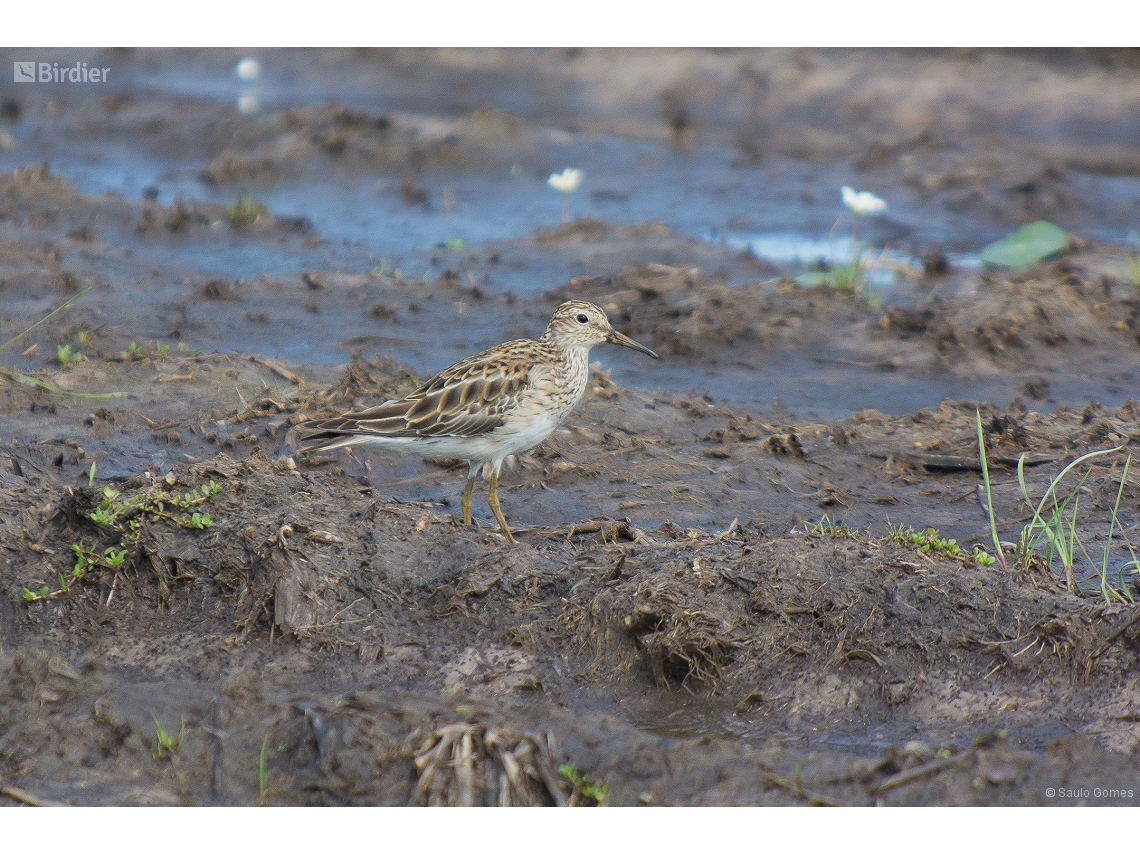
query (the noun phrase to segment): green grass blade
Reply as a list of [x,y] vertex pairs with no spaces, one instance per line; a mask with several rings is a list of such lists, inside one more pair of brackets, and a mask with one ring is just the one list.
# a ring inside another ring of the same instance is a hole
[[265,807],[268,803],[267,764],[267,756],[269,741],[269,735],[264,738],[258,761],[258,774],[260,805]]
[[91,289],[88,287],[78,293],[44,317],[11,339],[0,345],[0,352],[2,352],[12,344],[45,323],[53,317],[68,308],[87,293]]
[[119,391],[100,393],[85,393],[66,390],[55,386],[40,379],[9,369],[0,367],[0,377],[5,377],[13,382],[37,388],[50,393],[69,397],[98,400],[103,400],[121,397],[127,393]]
[[[1058,505],[1056,497],[1056,489],[1067,474],[1075,467],[1094,458],[1122,450],[1124,445],[1111,448],[1089,452],[1071,461],[1050,483],[1040,501],[1035,505],[1029,495],[1024,473],[1024,454],[1019,458],[1017,470],[1020,489],[1027,506],[1033,510],[1033,517],[1023,530],[1020,540],[1019,559],[1027,562],[1034,551],[1040,535],[1035,534],[1039,528],[1049,537],[1052,548],[1058,547],[1052,530],[1056,529],[1063,534],[1063,527],[1059,527],[1059,520],[1054,515],[1047,524],[1042,514],[1051,497],[1055,508],[1059,507],[1062,512],[1087,478],[1089,473],[1084,476],[1066,500]],[[1051,562],[1051,557],[1046,559],[1046,563]],[[1062,543],[1061,552],[1065,549]],[[980,426],[980,412],[978,416]]]
[[[1108,604],[1115,599],[1123,600],[1128,594],[1125,586],[1121,583],[1119,591],[1112,588],[1107,581],[1109,554],[1114,533],[1118,523],[1118,512],[1130,467],[1131,454],[1129,454],[1124,465],[1116,499],[1111,513],[1110,526],[1106,543],[1102,553],[1101,574],[1101,592]],[[1118,576],[1119,581],[1123,582],[1122,571]]]
[[1073,509],[1069,525],[1069,541],[1067,549],[1068,566],[1072,568],[1075,564],[1075,547],[1077,543],[1077,521],[1079,502],[1079,496],[1074,500]]
[[990,479],[984,441],[984,435],[980,410],[976,408],[976,422],[979,447],[979,457],[983,476],[991,535],[996,556],[1003,571],[1007,572],[1008,568],[997,531],[996,518],[993,504]]

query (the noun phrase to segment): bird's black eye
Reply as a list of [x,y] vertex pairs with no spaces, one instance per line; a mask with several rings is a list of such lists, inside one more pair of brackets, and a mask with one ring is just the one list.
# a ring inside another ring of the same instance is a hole
[[576,320],[581,324],[585,324],[589,322],[589,318],[587,314],[583,313],[577,314]]

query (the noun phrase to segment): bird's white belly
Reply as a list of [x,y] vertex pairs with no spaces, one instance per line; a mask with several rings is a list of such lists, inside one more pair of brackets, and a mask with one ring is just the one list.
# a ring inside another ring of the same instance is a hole
[[475,462],[500,461],[509,456],[535,446],[549,436],[562,421],[561,415],[540,412],[525,420],[514,419],[486,434],[470,437],[443,436],[431,437],[415,437],[352,436],[332,447],[355,445],[373,445],[415,453],[427,458],[456,458]]

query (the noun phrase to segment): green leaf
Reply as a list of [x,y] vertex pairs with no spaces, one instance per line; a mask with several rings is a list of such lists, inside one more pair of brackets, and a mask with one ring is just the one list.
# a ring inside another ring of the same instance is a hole
[[23,597],[26,601],[31,602],[37,600],[37,595],[31,591],[27,587],[23,587]]
[[1002,239],[985,247],[980,254],[981,260],[987,264],[1013,268],[1023,268],[1031,265],[1063,252],[1067,246],[1066,232],[1054,224],[1043,220],[1026,225]]
[[5,377],[12,381],[44,390],[49,393],[76,398],[101,400],[120,397],[126,394],[125,392],[91,393],[83,393],[66,390],[56,387],[40,379],[4,368],[0,366],[0,377]]

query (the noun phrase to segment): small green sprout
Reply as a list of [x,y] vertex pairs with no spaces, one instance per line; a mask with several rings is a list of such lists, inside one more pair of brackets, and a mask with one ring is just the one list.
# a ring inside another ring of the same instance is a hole
[[559,767],[559,773],[564,786],[568,788],[572,795],[591,800],[597,806],[602,806],[608,794],[608,785],[597,783],[588,776],[581,773],[577,766],[570,764],[565,764]]
[[226,209],[226,216],[231,225],[238,229],[252,227],[268,212],[265,206],[246,195],[241,195],[233,204]]
[[164,728],[156,714],[152,711],[151,715],[155,725],[156,735],[156,743],[151,752],[156,759],[162,759],[171,755],[179,750],[181,739],[181,732],[177,735],[171,734]]
[[85,358],[83,354],[73,351],[70,344],[62,344],[57,346],[57,360],[59,364],[65,367],[83,362]]
[[836,536],[850,533],[843,520],[837,521],[832,521],[828,515],[824,515],[819,522],[805,526],[805,532],[825,536]]
[[113,525],[115,517],[112,511],[105,507],[99,507],[89,515],[91,520],[98,524],[109,526]]
[[212,521],[209,513],[202,513],[194,512],[189,521],[183,523],[184,527],[203,530],[211,525]]
[[156,741],[151,753],[155,759],[169,759],[173,770],[178,778],[180,786],[185,786],[187,776],[178,762],[177,755],[180,750],[185,735],[186,727],[185,719],[183,717],[178,734],[172,734],[165,730],[156,714],[152,711],[151,715],[155,725]]

